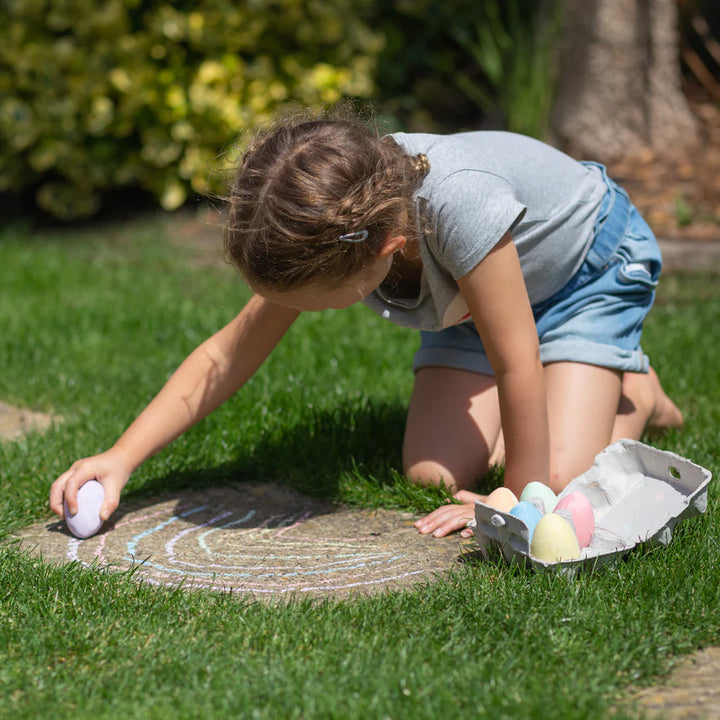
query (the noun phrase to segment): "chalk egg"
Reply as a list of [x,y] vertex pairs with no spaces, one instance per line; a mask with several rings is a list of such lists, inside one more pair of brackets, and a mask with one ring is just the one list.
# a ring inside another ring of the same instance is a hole
[[574,491],[569,493],[559,500],[555,508],[555,513],[559,510],[566,510],[570,512],[580,548],[587,547],[590,543],[595,527],[594,511],[588,498],[582,492]]
[[485,503],[493,508],[502,512],[507,512],[518,503],[518,500],[512,491],[505,487],[499,487],[492,491],[486,498]]
[[535,529],[538,523],[543,516],[542,511],[534,504],[528,501],[519,501],[509,512],[509,514],[521,520],[527,526],[529,534],[527,539],[532,540]]
[[531,501],[536,498],[542,500],[544,507],[544,512],[549,513],[553,511],[557,501],[557,497],[550,487],[540,482],[534,481],[527,484],[520,496],[520,501]]
[[531,544],[531,554],[537,559],[547,562],[553,562],[576,559],[580,556],[580,548],[576,535],[572,527],[564,518],[557,514],[549,513],[542,516],[535,529]]
[[90,480],[80,487],[77,494],[78,512],[71,516],[67,503],[64,503],[65,521],[68,528],[74,536],[83,539],[94,535],[100,528],[103,522],[100,516],[100,511],[104,498],[104,488],[97,480]]

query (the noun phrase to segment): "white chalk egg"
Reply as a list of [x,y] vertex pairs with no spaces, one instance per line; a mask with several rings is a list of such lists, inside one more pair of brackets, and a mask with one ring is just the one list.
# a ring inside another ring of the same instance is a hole
[[82,539],[92,536],[99,530],[103,523],[100,517],[100,511],[105,495],[103,486],[97,480],[90,480],[81,486],[77,494],[78,511],[75,515],[71,515],[66,501],[64,505],[65,521],[68,528],[75,536]]

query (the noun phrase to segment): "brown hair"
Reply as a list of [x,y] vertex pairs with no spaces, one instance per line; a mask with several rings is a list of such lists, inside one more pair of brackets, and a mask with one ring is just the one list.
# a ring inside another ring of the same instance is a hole
[[[258,137],[245,153],[232,186],[225,242],[228,256],[251,286],[278,292],[310,285],[315,282],[336,285],[357,273],[371,260],[392,231],[414,238],[415,216],[413,194],[430,167],[425,156],[410,157],[389,137],[381,137],[356,120],[326,118],[281,123]],[[340,236],[367,230],[367,238],[360,242],[343,241]]]

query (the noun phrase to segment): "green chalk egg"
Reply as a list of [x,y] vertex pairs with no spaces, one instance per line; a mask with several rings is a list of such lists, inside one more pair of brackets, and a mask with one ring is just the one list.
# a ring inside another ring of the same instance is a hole
[[520,501],[531,501],[536,498],[542,500],[544,507],[544,512],[549,513],[553,511],[557,502],[557,497],[550,487],[541,482],[533,481],[525,487],[520,496]]

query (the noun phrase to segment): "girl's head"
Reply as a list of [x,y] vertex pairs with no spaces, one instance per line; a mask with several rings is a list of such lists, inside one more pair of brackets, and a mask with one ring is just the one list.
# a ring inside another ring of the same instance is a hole
[[261,292],[280,293],[317,286],[339,287],[358,276],[382,254],[386,241],[393,236],[414,237],[416,224],[412,196],[428,169],[426,156],[410,157],[389,137],[382,138],[354,120],[323,119],[283,124],[258,138],[245,153],[231,190],[230,210],[226,232],[226,247],[230,258],[250,285]]

